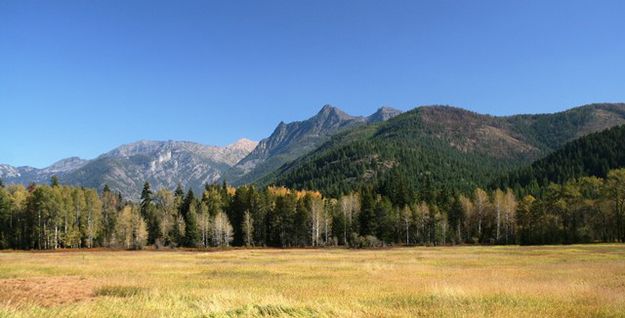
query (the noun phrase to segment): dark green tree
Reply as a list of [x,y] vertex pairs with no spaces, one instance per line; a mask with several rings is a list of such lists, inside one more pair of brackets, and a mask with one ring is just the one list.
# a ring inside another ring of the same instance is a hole
[[183,245],[190,247],[196,247],[200,241],[200,231],[198,227],[197,214],[197,202],[194,195],[193,191],[189,189],[185,197],[181,206],[181,214],[184,221],[185,227],[185,232]]
[[376,202],[375,207],[375,236],[379,239],[388,244],[399,240],[399,227],[400,225],[399,216],[396,209],[394,209],[389,199],[384,196],[382,199]]
[[54,175],[51,177],[50,184],[53,187],[58,187],[59,185],[59,181],[57,176],[55,175]]
[[154,244],[157,240],[161,239],[163,235],[161,232],[161,224],[162,220],[156,216],[155,206],[153,200],[153,193],[148,182],[145,182],[141,195],[140,211],[142,216],[146,223],[148,232],[148,244]]
[[187,212],[185,220],[185,236],[184,240],[186,246],[191,247],[196,247],[200,244],[201,240],[201,236],[200,231],[198,225],[197,206],[194,201],[194,203],[190,205],[189,209]]
[[373,193],[370,188],[364,188],[361,192],[361,212],[358,217],[360,226],[360,235],[364,236],[371,235],[376,236],[378,224],[377,226],[376,207],[376,201]]
[[293,241],[296,246],[307,246],[311,244],[311,221],[312,199],[309,194],[297,201],[297,206],[295,215],[293,217]]
[[463,225],[465,221],[465,216],[463,208],[460,201],[459,197],[455,196],[452,201],[448,214],[448,221],[451,234],[450,236],[455,243],[463,243]]

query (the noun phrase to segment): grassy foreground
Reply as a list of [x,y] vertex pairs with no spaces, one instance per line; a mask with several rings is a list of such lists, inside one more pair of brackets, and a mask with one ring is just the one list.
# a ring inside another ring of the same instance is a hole
[[248,317],[252,316],[313,317],[409,317],[420,316],[483,317],[625,317],[625,245],[578,245],[573,246],[519,247],[424,247],[381,250],[310,249],[281,250],[271,249],[219,251],[215,252],[151,251],[0,252],[0,317]]

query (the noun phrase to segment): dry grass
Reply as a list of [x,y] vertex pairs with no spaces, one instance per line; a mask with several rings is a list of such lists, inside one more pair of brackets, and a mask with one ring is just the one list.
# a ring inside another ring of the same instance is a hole
[[42,306],[53,306],[82,301],[87,299],[93,296],[93,286],[90,282],[83,278],[71,276],[63,276],[61,277],[42,277],[11,279],[4,279],[0,280],[0,303],[4,304],[8,306],[29,303],[35,303]]
[[269,249],[210,252],[100,251],[93,252],[51,253],[16,252],[0,253],[0,317],[262,317],[404,317],[427,316],[450,317],[625,317],[625,245],[579,245],[574,246],[522,247],[479,247],[401,248],[386,250],[351,250],[335,249],[279,250]]

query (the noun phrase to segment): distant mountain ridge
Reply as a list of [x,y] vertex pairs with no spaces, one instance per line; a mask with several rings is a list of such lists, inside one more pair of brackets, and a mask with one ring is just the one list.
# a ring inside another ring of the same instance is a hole
[[126,197],[130,199],[138,199],[142,185],[146,181],[151,182],[153,189],[166,188],[173,189],[179,183],[188,188],[199,190],[203,184],[216,182],[221,176],[221,174],[249,153],[256,146],[256,142],[246,139],[241,139],[236,142],[225,147],[209,146],[191,142],[181,141],[140,141],[118,147],[92,160],[85,160],[75,157],[62,160],[44,169],[38,169],[30,167],[21,167],[17,168],[6,165],[0,165],[0,177],[7,183],[18,183],[27,184],[31,182],[42,183],[47,183],[53,175],[57,176],[62,183],[96,188],[101,189],[106,184],[115,191],[119,191]]
[[0,164],[0,176],[5,182],[14,183],[28,183],[33,182],[37,183],[48,182],[53,175],[61,175],[80,168],[85,165],[88,161],[77,157],[70,157],[56,162],[46,168],[40,169],[27,166],[15,167],[4,164]]
[[379,108],[375,113],[367,117],[359,116],[352,116],[331,105],[325,105],[316,115],[306,120],[287,123],[281,122],[270,136],[260,141],[257,147],[224,175],[227,181],[238,185],[248,183],[253,183],[261,179],[287,163],[300,157],[314,150],[333,135],[347,128],[370,123],[374,123],[387,120],[401,113],[401,111],[388,107]]
[[284,164],[312,151],[334,134],[352,126],[373,123],[394,117],[402,111],[384,106],[368,117],[350,115],[331,105],[325,105],[316,115],[306,120],[289,123],[281,122],[270,137],[264,139],[259,143],[246,139],[241,139],[231,145],[224,147],[208,146],[196,143],[183,141],[154,141],[144,140],[120,146],[91,160],[86,160],[75,157],[64,159],[48,167],[41,169],[29,167],[15,167],[0,164],[0,178],[6,183],[47,183],[53,175],[57,176],[61,183],[91,187],[101,189],[106,183],[113,191],[120,191],[126,198],[137,200],[144,182],[148,180],[154,189],[165,188],[174,189],[179,183],[184,187],[199,191],[205,183],[215,183],[224,180],[236,184],[251,183],[271,173]]

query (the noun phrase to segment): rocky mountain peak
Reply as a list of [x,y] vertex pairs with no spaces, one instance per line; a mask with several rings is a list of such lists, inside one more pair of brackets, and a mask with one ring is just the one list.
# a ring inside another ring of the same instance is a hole
[[50,173],[67,172],[75,170],[80,168],[86,164],[89,161],[75,156],[71,157],[57,161],[50,166],[44,169],[45,171]]
[[10,178],[19,177],[20,173],[18,169],[10,165],[6,164],[0,164],[0,177],[3,178]]
[[342,120],[340,121],[350,120],[356,118],[346,113],[340,109],[332,105],[326,104],[322,108],[317,114],[317,115],[310,119],[324,120],[331,119]]
[[250,152],[257,146],[258,142],[245,138],[242,138],[227,146],[226,147],[227,149],[234,150],[240,150],[245,151],[249,153]]
[[370,122],[376,122],[385,121],[398,115],[402,113],[402,111],[392,108],[393,107],[382,106],[373,114],[367,117],[367,121]]

